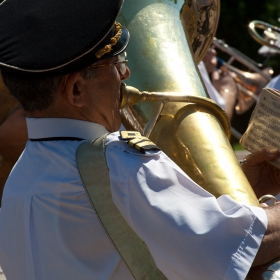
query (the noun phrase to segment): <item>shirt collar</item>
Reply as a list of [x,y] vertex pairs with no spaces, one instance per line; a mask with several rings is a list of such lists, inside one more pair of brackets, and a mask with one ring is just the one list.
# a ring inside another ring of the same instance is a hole
[[35,139],[57,137],[74,137],[81,138],[87,140],[92,140],[97,138],[107,133],[108,133],[107,129],[103,126],[97,123],[86,121],[73,119],[61,118],[26,118],[27,123],[28,135],[29,139]]

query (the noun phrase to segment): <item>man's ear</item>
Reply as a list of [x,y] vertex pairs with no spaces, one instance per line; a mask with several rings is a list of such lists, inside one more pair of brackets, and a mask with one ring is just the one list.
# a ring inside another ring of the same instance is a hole
[[84,105],[85,101],[84,99],[83,86],[84,81],[79,72],[73,72],[75,73],[71,73],[66,76],[64,81],[63,84],[64,85],[62,94],[64,95],[70,104],[74,106],[81,107]]

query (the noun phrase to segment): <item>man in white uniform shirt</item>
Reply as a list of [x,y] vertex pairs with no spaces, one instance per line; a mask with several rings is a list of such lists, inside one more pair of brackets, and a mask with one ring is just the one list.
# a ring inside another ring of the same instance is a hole
[[[119,110],[121,81],[129,78],[130,72],[126,65],[125,49],[129,40],[129,32],[115,21],[123,0],[46,1],[38,0],[23,1],[9,0],[0,4],[0,65],[4,82],[26,111],[29,140],[23,153],[9,176],[4,191],[0,216],[0,263],[8,280],[134,279],[131,272],[102,225],[88,197],[77,168],[76,151],[81,144],[99,137],[109,132],[106,138],[106,159],[109,171],[111,195],[116,206],[127,223],[146,244],[158,269],[167,279],[233,279],[244,279],[252,265],[262,264],[278,256],[280,251],[280,224],[276,223],[280,210],[280,204],[265,209],[243,205],[226,196],[222,196],[217,199],[194,182],[161,151],[142,153],[129,146],[126,141],[120,139],[118,130],[121,124]],[[275,152],[263,158],[268,160],[277,156]]]

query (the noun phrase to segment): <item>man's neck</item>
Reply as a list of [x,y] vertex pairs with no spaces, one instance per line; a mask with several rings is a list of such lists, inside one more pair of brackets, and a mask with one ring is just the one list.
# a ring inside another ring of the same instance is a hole
[[79,111],[72,108],[56,108],[53,106],[50,107],[44,110],[38,110],[31,112],[26,111],[26,116],[32,118],[65,118],[81,120],[86,120],[82,114]]

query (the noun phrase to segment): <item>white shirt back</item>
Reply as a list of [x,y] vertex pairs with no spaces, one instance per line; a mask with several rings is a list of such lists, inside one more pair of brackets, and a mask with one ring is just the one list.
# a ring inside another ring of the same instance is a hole
[[[227,196],[217,199],[194,183],[187,175],[162,152],[142,154],[118,139],[118,132],[108,136],[106,156],[110,174],[112,196],[116,205],[128,223],[146,243],[159,269],[170,279],[214,279],[244,279],[254,258],[265,231],[267,222],[265,213],[261,208],[242,206]],[[117,251],[98,218],[89,200],[81,181],[76,162],[76,150],[82,141],[70,140],[28,141],[26,148],[12,172],[5,187],[0,215],[0,261],[8,280],[46,280],[129,279],[133,279],[132,275]],[[64,137],[81,137],[85,139],[94,139],[106,133],[106,129],[94,123],[65,119],[28,119],[29,138]]]

